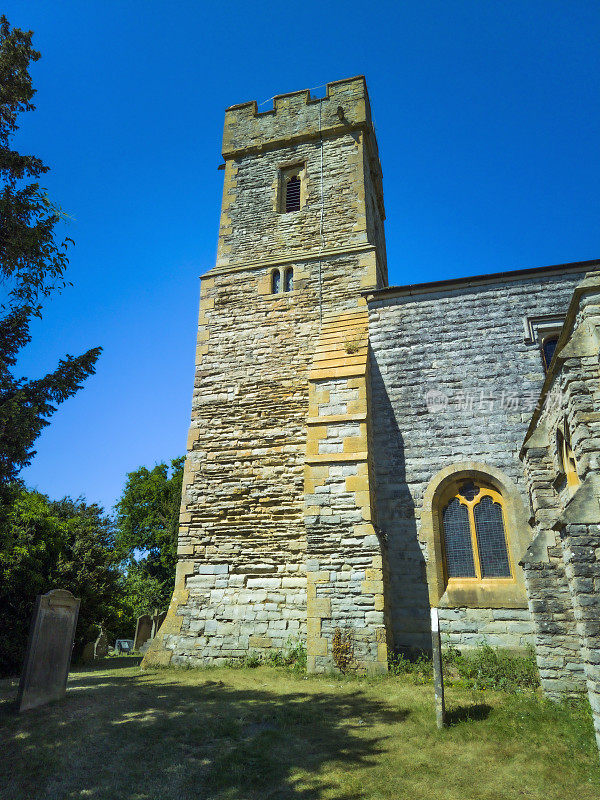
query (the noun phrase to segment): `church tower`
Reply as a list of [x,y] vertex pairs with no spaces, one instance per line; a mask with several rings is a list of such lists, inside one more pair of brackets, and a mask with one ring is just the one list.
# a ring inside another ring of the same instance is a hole
[[263,654],[296,641],[306,642],[309,670],[327,670],[345,656],[361,671],[385,670],[387,661],[384,589],[385,558],[372,516],[372,480],[369,459],[368,323],[363,292],[387,285],[382,176],[365,81],[362,76],[328,84],[324,98],[312,98],[308,90],[277,96],[273,108],[260,113],[254,101],[226,109],[223,140],[224,185],[216,265],[202,277],[195,379],[181,511],[176,586],[167,617],[145,658],[145,665],[219,663],[257,651]]

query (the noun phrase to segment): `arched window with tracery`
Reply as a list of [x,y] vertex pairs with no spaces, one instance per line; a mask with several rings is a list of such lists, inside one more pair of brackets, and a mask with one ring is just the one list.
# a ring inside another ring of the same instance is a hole
[[285,270],[284,281],[284,292],[291,292],[293,289],[293,269],[294,268],[290,267]]
[[441,511],[444,560],[447,579],[469,579],[511,578],[512,574],[507,539],[504,502],[499,492],[483,482],[466,479],[450,488],[445,496]]

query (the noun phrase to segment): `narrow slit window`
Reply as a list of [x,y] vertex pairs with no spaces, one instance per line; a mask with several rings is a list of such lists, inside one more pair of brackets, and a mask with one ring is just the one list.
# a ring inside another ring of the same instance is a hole
[[271,279],[271,288],[272,294],[278,294],[281,290],[281,272],[277,269],[273,271]]
[[287,268],[285,272],[284,283],[284,292],[291,292],[293,289],[293,268]]
[[574,453],[572,449],[567,429],[565,424],[565,435],[559,429],[557,432],[557,443],[561,468],[565,475],[569,489],[572,494],[579,485],[580,481],[578,474],[576,462]]
[[542,352],[545,371],[548,371],[551,362],[555,352],[559,337],[558,335],[552,335],[545,338],[542,343]]
[[286,181],[285,188],[285,212],[287,213],[300,210],[301,181],[299,175],[293,175]]

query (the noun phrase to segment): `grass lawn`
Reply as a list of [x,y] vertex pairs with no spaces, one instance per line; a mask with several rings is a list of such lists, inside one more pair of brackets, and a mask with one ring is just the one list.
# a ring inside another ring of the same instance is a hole
[[206,798],[257,800],[359,800],[497,800],[521,798],[536,800],[597,800],[600,795],[600,764],[586,707],[559,708],[532,696],[517,696],[494,692],[477,692],[453,687],[448,690],[451,725],[446,731],[436,730],[431,685],[416,685],[407,677],[363,679],[305,676],[278,668],[139,671],[136,659],[123,658],[104,661],[99,667],[71,673],[66,700],[17,716],[13,706],[17,681],[0,681],[0,798],[8,800],[151,800],[202,800]]

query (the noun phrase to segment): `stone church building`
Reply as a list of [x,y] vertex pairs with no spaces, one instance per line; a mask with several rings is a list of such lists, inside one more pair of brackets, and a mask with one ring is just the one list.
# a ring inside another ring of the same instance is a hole
[[305,641],[310,671],[332,669],[335,631],[351,642],[355,669],[384,672],[391,649],[430,649],[430,607],[438,607],[444,641],[463,647],[481,643],[514,648],[535,642],[545,691],[558,695],[583,690],[600,691],[600,512],[598,486],[600,443],[600,262],[582,262],[395,287],[388,286],[381,168],[364,77],[331,82],[323,99],[301,91],[275,97],[273,108],[260,113],[254,101],[226,109],[223,140],[224,185],[216,265],[202,277],[195,379],[181,512],[176,585],[167,617],[145,658],[145,665],[214,663]]

